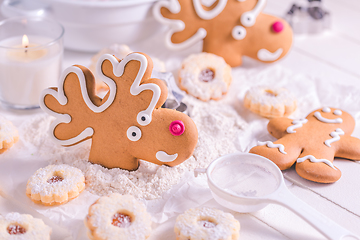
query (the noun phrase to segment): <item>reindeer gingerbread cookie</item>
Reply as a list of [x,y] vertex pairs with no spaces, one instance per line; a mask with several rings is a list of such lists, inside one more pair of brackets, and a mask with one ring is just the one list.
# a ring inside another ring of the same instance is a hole
[[144,53],[132,53],[120,61],[112,55],[106,54],[99,59],[97,69],[98,74],[109,87],[109,91],[103,99],[99,98],[95,93],[95,83],[93,75],[88,69],[77,65],[70,67],[63,72],[57,89],[45,89],[42,94],[41,108],[46,112],[56,117],[50,129],[50,134],[57,143],[64,146],[71,146],[91,138],[92,142],[89,159],[90,162],[109,168],[120,168],[128,170],[136,170],[139,165],[139,158],[156,164],[172,166],[178,165],[190,157],[197,143],[197,129],[194,122],[187,115],[175,110],[160,108],[165,101],[167,96],[166,86],[164,82],[158,79],[150,79],[152,68],[152,60]]
[[339,169],[335,167],[333,163],[334,157],[338,157],[355,160],[360,160],[360,139],[350,136],[355,127],[355,121],[349,113],[335,108],[324,107],[324,108],[313,111],[304,119],[292,120],[285,117],[271,119],[268,125],[268,132],[279,140],[273,142],[269,141],[263,142],[258,142],[258,146],[253,147],[250,152],[269,158],[282,170],[289,169],[296,161],[296,170],[299,175],[304,178],[315,182],[326,183],[331,183],[336,181],[341,177],[341,173]]
[[286,55],[290,48],[292,43],[292,29],[286,21],[280,18],[262,13],[266,0],[165,0],[157,2],[154,6],[153,13],[156,19],[161,23],[169,26],[170,28],[166,35],[165,43],[167,47],[173,50],[181,50],[203,40],[203,51],[215,54],[224,58],[227,63],[233,67],[238,66],[242,64],[242,56],[247,56],[263,62],[269,63],[278,60]]

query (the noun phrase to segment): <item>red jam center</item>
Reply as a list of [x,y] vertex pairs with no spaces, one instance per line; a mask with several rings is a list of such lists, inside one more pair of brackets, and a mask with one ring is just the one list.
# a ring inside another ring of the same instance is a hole
[[202,221],[198,221],[198,224],[203,227],[206,228],[215,228],[217,224],[213,222],[205,220],[200,220]]
[[117,213],[113,216],[112,221],[112,225],[117,226],[115,227],[125,228],[130,226],[131,224],[131,217],[128,215],[120,213]]
[[54,176],[47,180],[48,183],[52,184],[63,181],[64,179],[62,177],[58,176]]
[[272,97],[276,97],[277,95],[277,94],[270,90],[266,90],[265,92],[266,96]]
[[7,229],[8,233],[11,235],[15,235],[24,234],[26,232],[25,228],[22,227],[18,225],[10,225]]
[[205,82],[209,82],[213,80],[215,76],[215,72],[213,70],[209,69],[204,69],[206,70],[202,70],[199,75],[199,80]]

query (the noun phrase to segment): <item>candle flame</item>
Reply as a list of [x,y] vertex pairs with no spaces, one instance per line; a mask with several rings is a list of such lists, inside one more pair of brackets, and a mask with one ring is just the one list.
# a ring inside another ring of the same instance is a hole
[[27,36],[28,35],[23,35],[22,40],[22,45],[25,49],[26,48],[29,46],[29,40]]

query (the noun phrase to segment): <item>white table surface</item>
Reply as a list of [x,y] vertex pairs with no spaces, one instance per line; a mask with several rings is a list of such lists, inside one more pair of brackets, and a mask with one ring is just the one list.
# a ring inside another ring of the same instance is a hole
[[[329,84],[338,83],[344,85],[360,87],[360,33],[359,29],[360,19],[360,1],[352,0],[325,0],[324,6],[331,12],[332,22],[332,29],[322,34],[310,36],[311,35],[295,36],[292,49],[287,56],[276,64],[288,69],[296,73],[307,74],[316,78],[329,81]],[[360,235],[360,221],[359,194],[349,194],[349,189],[360,191],[360,163],[344,161],[338,161],[336,166],[341,167],[343,174],[352,174],[353,185],[350,189],[346,182],[338,184],[329,192],[324,190],[322,184],[308,183],[304,184],[294,172],[285,173],[285,178],[291,183],[290,190],[298,197],[337,223],[359,235]],[[301,219],[285,208],[276,205],[272,205],[256,213],[246,214],[233,213],[241,223],[241,239],[324,239],[324,237],[308,226]],[[35,211],[21,206],[15,202],[0,197],[0,212],[16,211],[25,212],[42,217],[58,231],[67,231],[58,227]],[[86,53],[70,51],[65,51],[64,62],[64,67],[77,64],[88,66],[93,53]],[[175,219],[173,218],[160,225],[157,225],[151,239],[175,239],[172,229]],[[291,1],[286,0],[269,0],[265,9],[267,13],[281,16],[290,8]],[[161,57],[167,54],[156,52],[156,47],[148,50],[154,56]],[[145,51],[147,44],[143,48],[140,44],[135,46],[135,50]],[[249,67],[251,63],[245,61],[243,67]],[[360,136],[359,126],[357,127],[355,135]],[[216,206],[215,201],[207,204]],[[0,112],[6,110],[0,107]],[[295,227],[300,225],[302,229]],[[77,239],[85,239],[83,236]],[[289,225],[291,227],[283,227]]]

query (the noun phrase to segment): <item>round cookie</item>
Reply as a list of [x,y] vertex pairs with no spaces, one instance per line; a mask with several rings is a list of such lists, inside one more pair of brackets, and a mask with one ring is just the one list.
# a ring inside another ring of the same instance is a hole
[[5,216],[0,216],[0,239],[5,240],[17,239],[18,240],[50,240],[51,228],[45,224],[41,219],[33,218],[31,215],[15,213],[9,213]]
[[92,240],[143,240],[149,237],[151,230],[151,216],[146,211],[145,205],[130,195],[122,195],[114,192],[113,194],[99,198],[95,203],[90,206],[88,215],[85,219],[85,224],[88,229],[88,237]]
[[213,53],[224,58],[227,63],[233,67],[238,66],[242,64],[242,56],[247,56],[266,63],[277,61],[286,55],[290,48],[292,43],[292,29],[286,21],[278,17],[262,13],[267,0],[223,0],[213,1],[191,0],[162,0],[155,3],[153,9],[153,14],[156,20],[170,28],[165,36],[165,44],[169,49],[176,50],[182,50],[202,41],[203,43],[203,52]]
[[296,171],[301,177],[315,182],[326,183],[331,183],[337,181],[341,176],[341,172],[333,163],[335,157],[350,159],[355,160],[360,160],[360,139],[351,136],[355,126],[355,121],[350,114],[342,110],[334,108],[325,107],[312,112],[304,119],[294,120],[283,117],[271,119],[268,124],[268,132],[278,140],[272,143],[271,141],[259,142],[258,145],[250,149],[250,153],[261,155],[271,160],[282,170],[289,169],[294,163]]
[[176,240],[201,240],[205,239],[210,240],[238,240],[240,228],[240,224],[230,213],[226,213],[220,210],[212,208],[207,208],[196,208],[188,209],[185,213],[178,216],[175,223],[174,230],[176,234]]
[[208,101],[212,99],[217,100],[221,99],[224,94],[226,94],[230,85],[232,80],[231,71],[231,67],[225,62],[223,58],[210,53],[201,53],[199,54],[193,54],[186,58],[182,63],[182,67],[179,72],[179,85],[181,89],[185,91],[189,94],[199,99],[204,101]]
[[80,169],[63,164],[61,165],[50,165],[44,168],[38,169],[30,178],[27,183],[26,194],[29,198],[36,203],[40,203],[44,205],[52,205],[63,204],[76,197],[85,189],[85,178],[83,174]]
[[18,130],[16,128],[10,121],[1,116],[0,117],[0,154],[4,152],[13,146],[13,144],[17,142],[19,138]]
[[253,87],[246,92],[244,99],[244,106],[253,112],[261,116],[269,118],[281,117],[288,116],[296,110],[297,106],[297,102],[295,97],[287,89],[283,88],[276,88],[259,86],[257,87]]

